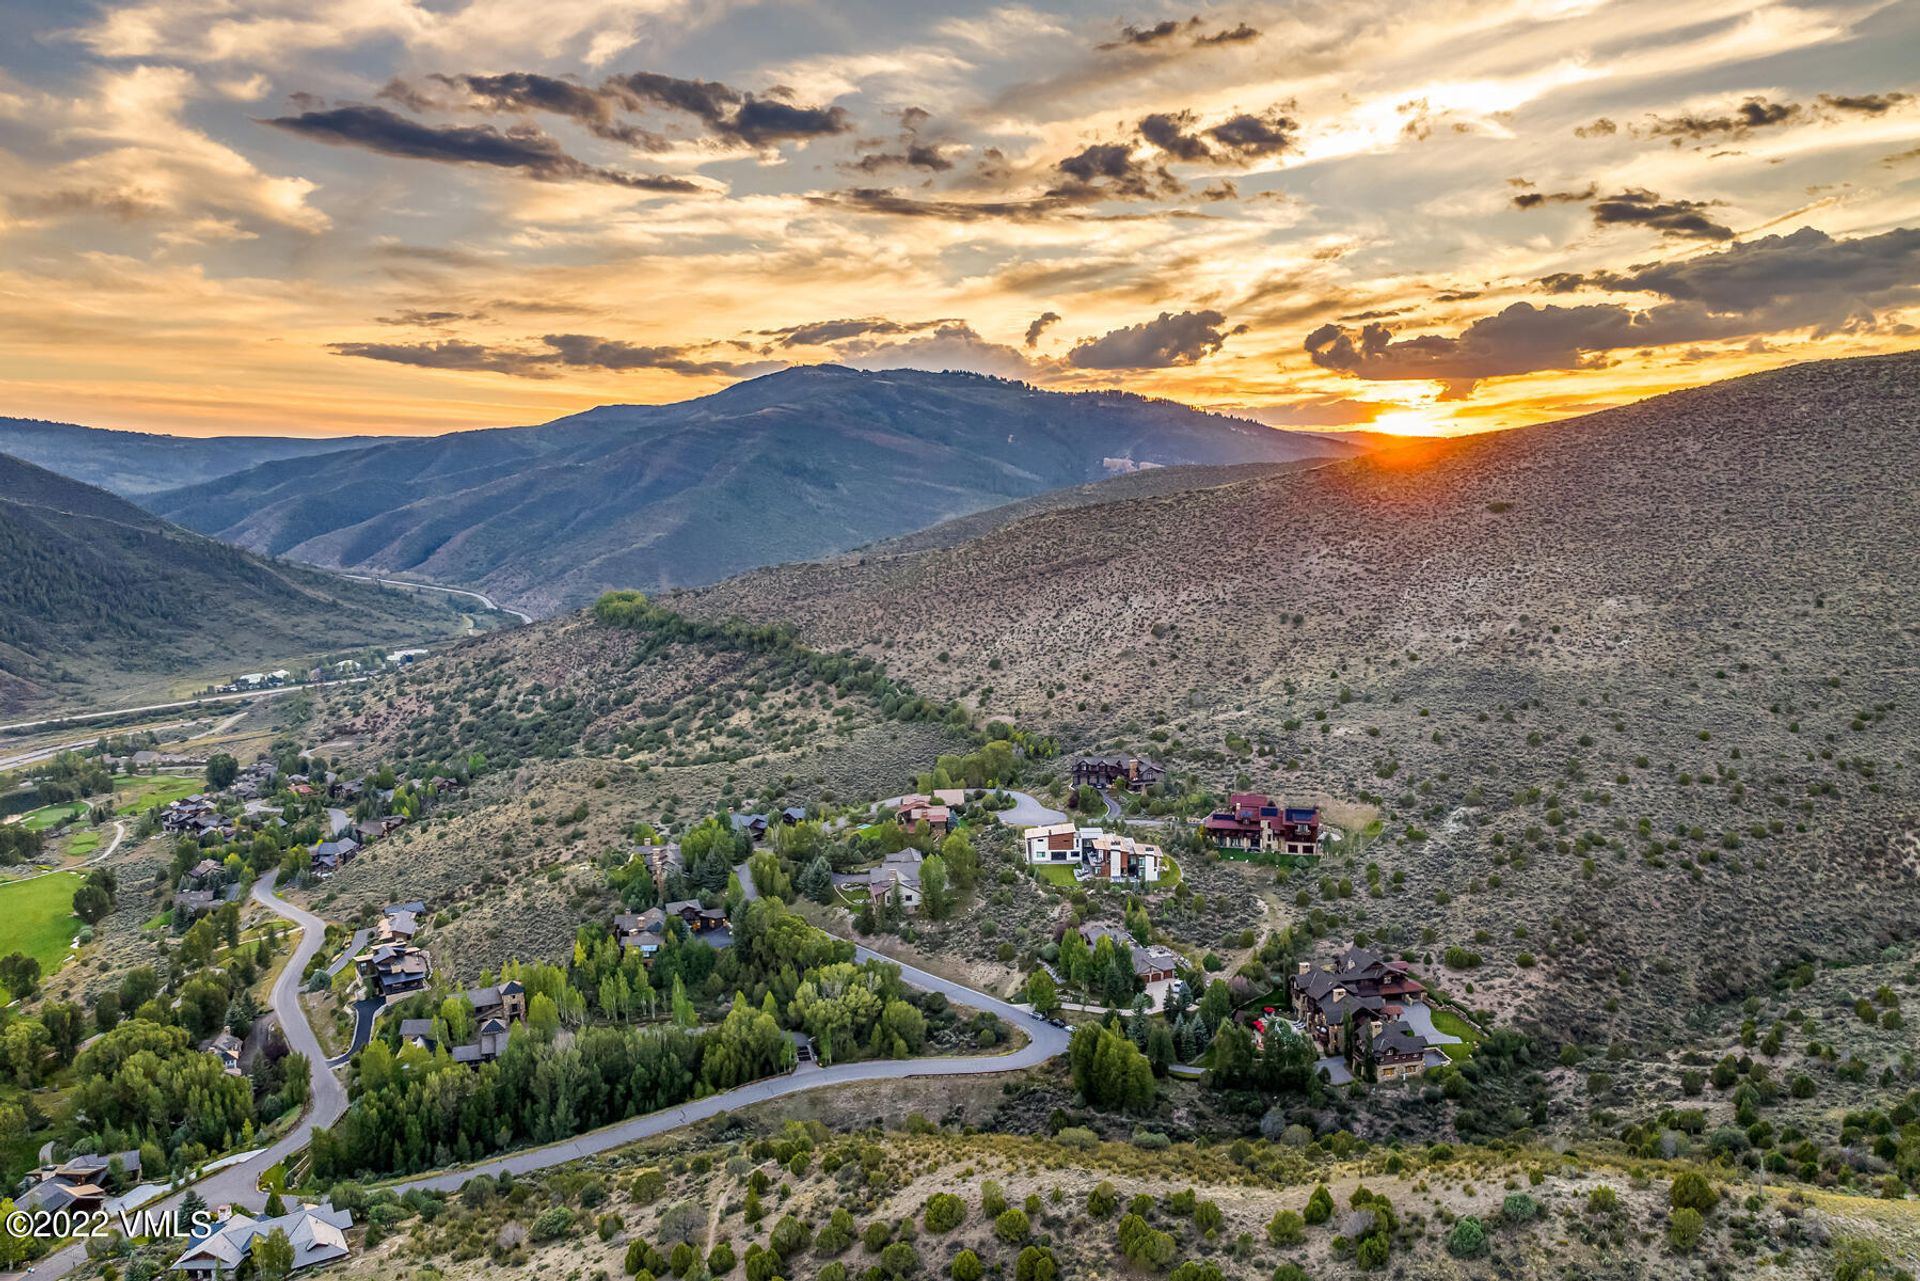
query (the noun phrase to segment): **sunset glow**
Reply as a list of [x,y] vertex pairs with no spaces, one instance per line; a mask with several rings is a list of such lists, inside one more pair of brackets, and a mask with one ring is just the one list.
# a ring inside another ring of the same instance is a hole
[[99,0],[23,0],[0,12],[0,414],[178,433],[421,433],[541,421],[601,403],[681,401],[796,362],[973,369],[1061,389],[1120,386],[1296,428],[1448,435],[1536,423],[1792,361],[1912,347],[1920,312],[1920,6],[1887,3],[1678,5],[1650,0],[1454,0],[1422,5],[749,4],[741,0]]

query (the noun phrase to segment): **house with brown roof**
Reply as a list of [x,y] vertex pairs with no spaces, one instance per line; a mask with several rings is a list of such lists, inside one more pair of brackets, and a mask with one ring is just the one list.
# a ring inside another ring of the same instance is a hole
[[1235,793],[1230,796],[1227,805],[1211,814],[1201,823],[1203,833],[1221,848],[1303,856],[1317,854],[1321,825],[1317,807],[1282,805],[1263,794]]
[[[1289,984],[1291,1006],[1306,1036],[1327,1055],[1339,1055],[1361,1063],[1371,1058],[1377,1069],[1393,1068],[1392,1076],[1415,1075],[1424,1069],[1427,1040],[1401,1018],[1407,1007],[1425,996],[1424,986],[1410,974],[1408,964],[1355,945],[1319,968],[1303,960]],[[1407,1058],[1413,1041],[1418,1041],[1417,1065]]]
[[1074,758],[1069,769],[1074,788],[1089,786],[1099,788],[1117,787],[1126,791],[1143,791],[1164,781],[1165,769],[1155,762],[1130,754],[1111,755],[1085,755]]

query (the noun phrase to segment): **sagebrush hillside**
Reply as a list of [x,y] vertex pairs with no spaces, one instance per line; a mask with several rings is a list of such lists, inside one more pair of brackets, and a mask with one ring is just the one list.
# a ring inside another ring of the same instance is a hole
[[1462,951],[1449,982],[1490,1011],[1594,1042],[1668,1036],[1677,1010],[1749,992],[1806,955],[1858,955],[1920,930],[1915,828],[1920,575],[1920,470],[1910,467],[1920,422],[1920,354],[1802,366],[1668,396],[1551,427],[1480,437],[1201,491],[1038,515],[950,548],[756,572],[668,602],[695,615],[791,620],[810,645],[874,655],[926,693],[1053,732],[1064,744],[1122,744],[1198,770],[1217,787],[1239,783],[1292,796],[1378,800],[1387,818],[1382,838],[1297,897],[1322,934],[1364,933],[1436,963],[1449,945]]
[[463,630],[462,615],[439,596],[384,590],[316,571],[275,563],[178,528],[109,493],[0,453],[0,632],[0,715],[48,704],[76,704],[107,688],[168,676],[211,675],[275,658],[454,635]]
[[162,515],[251,549],[334,567],[360,567],[477,587],[537,614],[583,604],[604,589],[704,583],[760,565],[828,554],[1020,498],[1142,467],[1344,457],[1360,448],[1345,441],[1286,432],[1121,393],[1061,394],[974,375],[897,370],[873,373],[822,365],[785,371],[677,405],[607,406],[539,427],[456,433],[308,460],[269,463],[214,483],[155,496],[148,502]]

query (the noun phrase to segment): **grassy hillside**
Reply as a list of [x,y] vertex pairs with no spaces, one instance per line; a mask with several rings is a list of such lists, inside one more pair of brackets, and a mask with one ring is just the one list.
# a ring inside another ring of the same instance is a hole
[[1477,957],[1446,980],[1479,1007],[1592,1043],[1664,1039],[1678,1009],[1740,996],[1807,956],[1861,956],[1920,930],[1917,703],[1920,479],[1887,461],[1910,455],[1920,412],[1920,355],[1810,365],[1664,397],[1575,421],[1185,494],[1040,515],[951,548],[757,572],[669,602],[701,615],[793,620],[809,644],[876,655],[926,693],[1053,731],[1063,743],[1128,745],[1227,785],[1378,805],[1386,817],[1380,841],[1297,894],[1299,911],[1329,935],[1361,932],[1435,963],[1449,945]]
[[107,429],[29,419],[0,418],[0,452],[123,496],[136,496],[214,480],[266,461],[307,457],[379,443],[380,437],[307,438],[256,436],[197,438]]
[[320,468],[305,460],[270,463],[208,485],[153,496],[148,505],[170,519],[249,548],[331,566],[367,568],[474,586],[538,614],[584,603],[604,589],[703,583],[759,565],[833,553],[1013,500],[1147,466],[1287,461],[1351,455],[1360,447],[1117,393],[1065,395],[973,375],[893,371],[874,373],[824,366],[785,371],[677,405],[604,407],[536,428],[459,433],[337,455]]
[[306,569],[277,564],[167,524],[120,498],[0,454],[0,559],[9,569],[0,579],[0,715],[31,709],[79,705],[99,693],[175,676],[209,679],[262,664],[353,647],[452,636],[464,631],[463,616],[441,597],[379,589]]

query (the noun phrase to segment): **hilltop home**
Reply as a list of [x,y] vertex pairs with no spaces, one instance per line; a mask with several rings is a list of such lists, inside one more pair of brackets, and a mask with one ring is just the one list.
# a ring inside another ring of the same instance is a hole
[[896,903],[905,911],[917,911],[922,900],[921,871],[924,856],[917,850],[909,848],[885,856],[881,865],[870,870],[866,881],[871,901],[876,908]]
[[1424,1071],[1427,1040],[1402,1019],[1406,1006],[1424,997],[1425,987],[1409,973],[1407,963],[1388,959],[1366,949],[1353,947],[1319,969],[1303,961],[1289,983],[1291,1005],[1305,1035],[1327,1055],[1342,1055],[1357,1064],[1371,1059],[1381,1080],[1416,1075]]
[[250,1257],[253,1240],[281,1230],[293,1248],[295,1270],[344,1259],[349,1253],[344,1232],[353,1225],[350,1213],[324,1202],[314,1207],[296,1205],[288,1214],[259,1220],[238,1211],[196,1236],[171,1268],[192,1277],[232,1277]]
[[1023,840],[1028,864],[1073,866],[1077,879],[1152,884],[1160,880],[1166,856],[1159,846],[1124,836],[1109,834],[1098,827],[1079,827],[1069,822],[1025,829]]
[[132,1150],[106,1155],[75,1155],[56,1166],[41,1168],[33,1172],[34,1185],[16,1199],[17,1208],[29,1211],[89,1211],[99,1209],[106,1199],[108,1186],[130,1186],[138,1182],[142,1167],[139,1151]]
[[1319,810],[1314,807],[1282,806],[1263,794],[1236,793],[1230,796],[1227,806],[1216,811],[1203,821],[1202,828],[1207,837],[1223,848],[1293,855],[1312,855],[1317,853],[1320,830]]
[[421,901],[411,901],[405,903],[390,905],[383,909],[381,922],[375,932],[375,939],[383,943],[409,943],[419,930],[419,918],[426,913],[426,905]]
[[736,832],[746,832],[752,841],[758,842],[764,839],[768,828],[768,820],[764,814],[752,814],[734,813],[729,815],[729,822],[732,830]]
[[1128,952],[1136,978],[1146,985],[1171,982],[1182,959],[1179,954],[1160,944],[1139,945],[1123,926],[1103,923],[1079,926],[1078,933],[1091,949],[1103,937],[1110,939],[1114,946]]
[[[473,1043],[449,1048],[449,1054],[454,1062],[472,1064],[491,1061],[500,1057],[506,1051],[512,1023],[526,1023],[526,999],[524,987],[515,979],[498,986],[472,989],[463,994],[476,1015],[476,1038]],[[431,1050],[436,1046],[434,1019],[403,1019],[398,1033],[403,1041]]]
[[1164,781],[1165,769],[1156,763],[1133,755],[1077,756],[1071,763],[1071,780],[1075,788],[1087,786],[1098,788],[1118,787],[1127,791],[1143,791]]
[[684,858],[678,843],[638,844],[634,850],[634,855],[643,859],[656,882],[663,883],[670,872],[684,871]]
[[930,797],[916,794],[902,797],[896,808],[896,818],[904,826],[911,828],[925,822],[935,832],[947,832],[951,825],[951,811],[947,805],[937,803]]
[[311,865],[316,872],[329,875],[355,858],[361,847],[358,842],[350,838],[342,838],[316,844],[311,851]]
[[387,996],[421,990],[431,977],[431,961],[426,951],[408,944],[381,944],[355,958],[356,967],[364,979],[369,996]]
[[[679,918],[691,935],[718,933],[727,929],[729,921],[725,907],[706,908],[697,900],[676,900],[638,913],[615,914],[612,923],[614,938],[622,950],[638,948],[644,957],[649,959],[666,943],[667,917]],[[725,946],[726,939],[716,941],[715,946]]]

